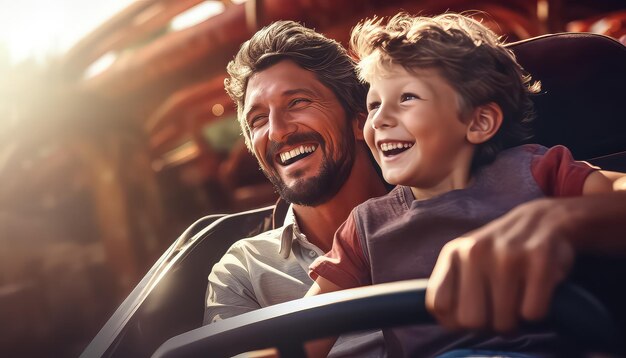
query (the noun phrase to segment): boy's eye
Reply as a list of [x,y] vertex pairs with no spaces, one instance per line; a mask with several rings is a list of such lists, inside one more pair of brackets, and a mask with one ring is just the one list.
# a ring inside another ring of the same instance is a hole
[[417,95],[412,93],[403,93],[400,98],[401,102],[409,101],[410,100],[420,99],[422,98]]
[[367,104],[368,113],[380,107],[380,102],[371,102]]

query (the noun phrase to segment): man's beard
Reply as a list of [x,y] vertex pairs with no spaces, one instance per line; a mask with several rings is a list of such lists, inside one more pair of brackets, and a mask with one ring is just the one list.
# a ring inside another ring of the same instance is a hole
[[[273,142],[269,143],[266,155],[266,163],[275,163],[275,155],[282,147],[312,141],[318,144],[317,150],[322,150],[322,164],[318,173],[313,177],[298,179],[291,186],[287,186],[280,176],[273,170],[261,169],[274,186],[281,197],[288,202],[295,204],[314,207],[327,202],[334,197],[341,188],[349,176],[354,161],[355,139],[342,132],[344,145],[337,148],[327,147],[325,140],[317,133],[313,133],[294,134],[289,137],[286,142],[280,144]],[[333,159],[332,154],[335,150],[340,154],[339,158]]]

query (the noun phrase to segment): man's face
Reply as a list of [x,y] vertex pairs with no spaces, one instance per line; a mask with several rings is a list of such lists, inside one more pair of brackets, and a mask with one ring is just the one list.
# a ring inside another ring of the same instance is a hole
[[348,177],[353,162],[355,141],[353,127],[346,118],[345,111],[332,91],[323,85],[312,72],[303,69],[290,60],[284,60],[252,76],[248,82],[243,113],[249,132],[253,151],[259,162],[261,168],[277,189],[280,196],[289,202],[301,205],[316,206],[325,202],[334,196]]

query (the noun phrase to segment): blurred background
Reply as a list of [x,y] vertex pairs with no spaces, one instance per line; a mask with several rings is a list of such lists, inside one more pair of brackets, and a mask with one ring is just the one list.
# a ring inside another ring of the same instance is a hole
[[400,10],[425,14],[475,9],[485,12],[479,16],[491,28],[512,42],[552,32],[577,31],[601,33],[626,42],[626,3],[622,0],[496,0],[474,1],[450,0],[317,0],[99,0],[0,0],[0,357],[77,357],[105,321],[158,257],[190,223],[207,214],[239,211],[272,204],[277,197],[242,142],[233,104],[223,90],[226,65],[244,41],[259,28],[277,19],[294,19],[346,44],[351,27],[365,16],[394,14]]

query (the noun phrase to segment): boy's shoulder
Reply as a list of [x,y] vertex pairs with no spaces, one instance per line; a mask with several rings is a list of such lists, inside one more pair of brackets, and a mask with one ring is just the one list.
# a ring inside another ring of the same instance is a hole
[[500,165],[509,165],[518,166],[523,164],[521,163],[527,163],[535,161],[537,158],[541,158],[548,154],[556,152],[560,153],[563,152],[569,152],[566,147],[559,145],[550,148],[539,144],[534,143],[532,144],[524,144],[505,149],[498,153],[493,162],[486,167],[494,167]]
[[392,208],[408,208],[412,199],[412,195],[409,188],[401,185],[397,185],[388,193],[382,196],[371,198],[357,206],[354,210],[359,214],[376,212],[381,210],[386,211]]
[[549,150],[549,148],[537,143],[533,143],[529,144],[524,144],[512,147],[504,150],[498,154],[498,156],[507,155],[511,155],[515,153],[523,153],[538,154],[540,155],[544,153]]
[[513,157],[523,155],[530,157],[542,157],[548,155],[552,156],[555,155],[571,155],[571,153],[567,147],[562,145],[556,145],[551,147],[547,147],[543,145],[535,143],[530,144],[525,144],[509,148],[500,152],[496,158],[500,159],[504,157]]

